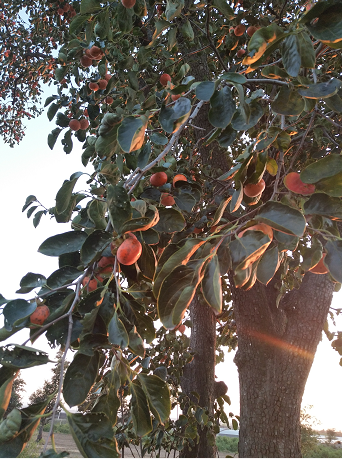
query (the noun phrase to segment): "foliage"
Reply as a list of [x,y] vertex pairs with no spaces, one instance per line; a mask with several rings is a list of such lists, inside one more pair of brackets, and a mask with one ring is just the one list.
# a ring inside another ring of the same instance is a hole
[[[68,349],[76,352],[63,380],[63,398],[70,407],[82,404],[93,389],[98,399],[85,413],[67,413],[70,429],[83,456],[118,457],[117,444],[147,436],[154,440],[145,448],[181,449],[187,441],[192,447],[198,440],[200,430],[209,427],[214,435],[219,420],[237,425],[234,414],[226,415],[223,406],[228,396],[217,397],[215,414],[180,395],[179,387],[184,365],[192,360],[187,336],[176,330],[182,325],[193,327],[187,310],[196,292],[217,316],[218,346],[237,346],[227,271],[233,271],[235,287],[248,290],[257,282],[267,285],[276,276],[278,301],[287,291],[299,287],[304,275],[322,260],[338,290],[341,279],[342,244],[337,223],[342,221],[342,160],[340,155],[342,98],[341,73],[342,14],[339,0],[321,0],[308,9],[305,1],[294,2],[288,10],[281,1],[228,3],[224,1],[201,2],[138,0],[130,10],[117,1],[80,0],[61,6],[57,2],[5,0],[0,19],[2,41],[0,69],[1,81],[0,134],[12,145],[23,137],[23,119],[39,114],[38,101],[42,82],[53,82],[56,94],[46,100],[47,116],[57,124],[47,139],[51,150],[60,136],[65,153],[71,153],[74,141],[82,142],[82,164],[94,166],[84,191],[77,188],[80,171],[62,181],[53,207],[43,206],[35,195],[28,196],[23,207],[36,227],[45,214],[62,223],[70,222],[71,230],[51,236],[39,246],[39,253],[57,258],[59,268],[48,276],[30,272],[21,279],[18,295],[32,292],[32,300],[2,298],[4,322],[0,337],[3,341],[25,328],[32,343],[44,333],[51,347],[59,347],[64,350],[60,371],[63,376]],[[17,456],[31,436],[54,395],[21,411],[12,410],[13,426],[2,420],[1,455]],[[0,349],[0,407],[6,410],[16,370],[48,363],[48,354],[25,345],[3,345]],[[134,232],[143,250],[135,265],[118,263],[117,249]],[[131,419],[123,427],[116,422],[121,393],[130,398]],[[42,326],[29,322],[36,308],[44,303],[51,312]],[[185,411],[177,425],[170,422],[170,394]],[[300,172],[300,182],[311,186],[287,189],[283,180],[290,171]],[[238,24],[261,27],[251,36],[233,33]],[[168,181],[160,187],[151,186],[150,177],[159,172],[166,173]],[[162,193],[172,194],[175,204],[166,208],[160,202]],[[172,79],[164,87],[159,78],[166,70]],[[259,194],[244,191],[262,182]],[[197,72],[200,59],[205,62],[204,71]],[[246,49],[242,62],[236,48]],[[105,257],[112,262],[103,267]],[[61,398],[57,393],[56,409]]]
[[318,436],[313,427],[319,423],[315,418],[313,418],[309,411],[313,407],[311,406],[304,408],[301,412],[300,423],[301,421],[301,450],[303,457],[311,457],[307,455],[319,445]]
[[25,387],[26,383],[21,377],[19,372],[18,376],[14,379],[12,387],[12,391],[10,400],[5,415],[7,414],[15,408],[21,408],[22,406],[22,400],[23,394],[21,394],[25,391]]
[[313,449],[308,451],[303,457],[316,458],[314,457],[321,458],[341,458],[342,456],[342,449],[340,448],[335,448],[332,446],[324,444],[319,444]]
[[[71,433],[69,424],[67,423],[56,423],[55,427],[54,428],[54,432],[57,433],[65,434],[69,434]],[[45,432],[49,432],[51,425],[52,424],[48,423],[44,425],[43,431]]]
[[234,454],[238,452],[238,444],[239,440],[238,438],[234,438],[222,436],[217,436],[216,439],[216,444],[218,448],[218,451],[228,451]]
[[42,447],[42,442],[41,440],[38,444],[34,439],[31,439],[27,444],[23,450],[17,457],[22,458],[35,458],[39,457]]

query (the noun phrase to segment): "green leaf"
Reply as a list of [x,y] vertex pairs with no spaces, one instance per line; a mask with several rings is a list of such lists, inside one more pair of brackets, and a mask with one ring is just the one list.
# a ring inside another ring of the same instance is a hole
[[137,262],[139,268],[144,276],[145,277],[151,280],[153,279],[155,274],[157,263],[155,252],[154,253],[153,249],[146,244],[142,244],[142,253],[140,257]]
[[60,234],[50,237],[43,242],[39,247],[38,252],[48,256],[59,256],[65,253],[69,253],[79,251],[87,237],[87,233],[80,231],[72,231]]
[[52,131],[48,136],[48,145],[51,150],[53,149],[59,135],[62,130],[61,128],[56,128],[52,130]]
[[240,187],[235,190],[230,203],[230,213],[232,213],[238,210],[242,202],[243,198],[243,187],[240,181]]
[[290,116],[299,115],[304,109],[304,100],[299,95],[300,91],[294,90],[287,86],[283,86],[280,90],[273,102],[272,101],[271,107],[274,112],[283,115],[292,115]]
[[187,308],[191,302],[197,287],[201,281],[203,276],[201,271],[204,261],[202,260],[197,260],[192,262],[189,262],[187,266],[178,266],[167,276],[162,283],[158,297],[157,303],[158,315],[164,327],[168,329],[172,329],[181,322]]
[[22,209],[22,212],[24,212],[32,203],[37,201],[37,198],[33,195],[29,195],[26,199],[25,203]]
[[266,286],[273,277],[279,266],[279,253],[278,249],[275,245],[274,247],[267,249],[259,261],[257,268],[257,279]]
[[148,164],[151,153],[151,143],[149,142],[147,142],[141,150],[138,156],[137,161],[137,168],[138,166],[141,170],[142,169]]
[[99,457],[116,458],[120,457],[117,447],[117,444],[111,422],[104,413],[72,413],[68,412],[67,417],[68,421],[73,438],[83,457]]
[[160,216],[159,222],[152,228],[157,231],[160,232],[172,233],[181,231],[186,227],[186,222],[181,212],[177,211],[176,209],[170,208],[159,208],[159,218]]
[[275,230],[274,235],[275,239],[279,242],[278,247],[279,252],[290,250],[292,251],[296,250],[296,249],[298,245],[299,239],[298,237],[283,233]]
[[109,210],[109,214],[112,225],[117,234],[121,234],[121,229],[123,224],[127,221],[131,219],[132,215],[132,208],[130,204],[130,199],[125,188],[118,185],[114,186],[110,184],[107,189],[107,201]]
[[217,138],[218,144],[219,142],[220,147],[224,148],[228,148],[234,141],[236,138],[237,134],[235,130],[233,129],[231,125],[228,125],[225,129],[221,131],[221,132]]
[[[302,17],[301,22],[305,23],[309,31],[316,39],[320,40],[324,43],[336,43],[342,40],[342,20],[341,5],[339,1],[328,1],[324,2],[319,2],[313,6],[308,13]],[[318,20],[311,22],[312,20],[318,18]]]
[[117,314],[116,310],[108,326],[108,334],[109,342],[112,344],[118,345],[123,349],[124,349],[128,346],[129,340],[128,334],[125,327],[123,323],[119,318]]
[[342,264],[342,243],[341,239],[336,241],[328,241],[324,248],[327,250],[327,254],[324,259],[324,263],[328,268],[331,275],[337,282],[342,282],[342,272],[341,268]]
[[80,11],[81,15],[85,15],[84,14],[96,12],[97,10],[101,9],[101,5],[99,1],[97,0],[82,0],[81,3],[80,7]]
[[274,23],[268,26],[258,29],[253,35],[250,40],[248,46],[248,55],[243,61],[243,65],[250,65],[254,63],[260,59],[264,54],[268,47],[273,46],[269,44],[276,44],[287,36],[283,31],[277,24]]
[[70,180],[66,180],[63,184],[59,191],[57,192],[56,199],[56,210],[59,214],[66,210],[69,204],[72,194],[75,185],[78,179],[84,173],[80,172],[77,172],[70,177]]
[[214,309],[217,314],[221,313],[222,309],[222,293],[221,276],[219,263],[218,256],[214,255],[207,265],[205,271],[204,276],[202,280],[202,290],[204,298],[209,305]]
[[163,20],[165,19],[160,18],[155,21],[155,29],[152,38],[151,42],[146,46],[147,49],[152,47],[157,39],[162,33],[165,29],[171,26],[171,24],[167,21]]
[[[96,199],[94,199],[90,204],[87,210],[88,215],[90,219],[94,224],[96,229],[103,230],[107,227],[107,222],[105,218],[106,207],[107,207],[105,203],[100,201]],[[103,171],[100,172],[103,173]]]
[[234,283],[236,288],[240,288],[246,285],[249,281],[251,277],[252,273],[252,265],[250,265],[245,269],[236,269],[234,272]]
[[224,199],[220,202],[219,206],[216,211],[214,217],[209,226],[211,227],[218,224],[225,210],[227,205],[228,205],[232,198],[230,195],[228,198]]
[[299,44],[297,40],[297,35],[291,34],[284,39],[281,46],[282,54],[282,58],[285,70],[289,75],[293,77],[297,77],[301,66],[301,57],[299,49]]
[[63,396],[66,403],[71,407],[81,404],[86,398],[96,379],[100,360],[100,353],[95,351],[94,355],[90,356],[79,353],[77,353],[68,368],[65,375],[63,386]]
[[81,260],[83,265],[88,265],[96,259],[99,253],[101,253],[110,243],[113,239],[112,234],[106,231],[102,230],[97,230],[89,235],[82,246],[80,254],[81,256]]
[[327,105],[329,109],[334,111],[338,113],[342,113],[342,101],[341,97],[337,94],[330,97],[324,99],[325,104]]
[[0,347],[0,364],[5,367],[17,369],[31,368],[31,367],[45,364],[49,362],[49,357],[47,353],[30,347],[16,345],[12,344],[10,344]]
[[270,201],[262,206],[259,213],[255,218],[255,220],[265,223],[275,229],[290,235],[301,237],[305,231],[306,221],[301,212],[294,208],[280,202]]
[[49,288],[43,287],[38,294],[49,293],[50,289],[54,289],[70,283],[77,279],[81,274],[81,272],[75,268],[70,266],[65,266],[60,268],[54,272],[47,278],[46,283]]
[[302,33],[297,34],[297,45],[299,50],[301,61],[301,66],[305,68],[315,68],[316,58],[314,47],[312,42],[308,33],[304,31],[300,32]]
[[219,10],[227,19],[231,20],[235,19],[235,15],[233,9],[229,6],[225,0],[214,0],[213,2],[213,6]]
[[261,73],[264,77],[274,79],[287,79],[288,75],[286,71],[276,65],[270,65],[263,68]]
[[300,174],[300,179],[305,183],[313,184],[325,179],[332,177],[342,172],[342,156],[335,154],[329,154],[323,158],[314,162],[306,167]]
[[165,12],[165,14],[167,21],[172,21],[174,18],[179,17],[184,6],[184,0],[167,0],[167,4]]
[[145,130],[146,130],[148,118],[144,116],[140,116],[139,118],[133,116],[129,116],[124,118],[118,130],[118,141],[123,151],[127,153],[137,150],[141,148],[144,142]]
[[169,274],[178,266],[187,264],[191,257],[206,241],[198,238],[194,239],[186,239],[185,243],[181,247],[175,246],[175,250],[173,254],[169,256],[167,260],[160,269],[160,261],[159,264],[159,268],[156,274],[156,278],[154,280],[153,293],[156,298],[158,298],[160,290],[162,283]]
[[47,116],[50,122],[52,120],[56,114],[58,110],[59,106],[58,104],[54,103],[52,103],[49,107],[47,112]]
[[143,390],[137,381],[133,381],[130,385],[131,392],[132,396],[131,405],[131,412],[133,423],[134,428],[136,435],[141,437],[147,434],[152,431],[152,422],[147,401],[146,396]]
[[170,394],[167,384],[159,377],[155,375],[149,375],[141,373],[136,377],[140,383],[142,388],[145,393],[150,409],[158,421],[162,424],[168,420],[171,411]]
[[17,299],[15,300],[9,301],[6,305],[3,310],[4,320],[4,325],[7,331],[11,331],[14,327],[18,327],[26,322],[26,320],[35,310],[37,306],[36,302],[31,303],[25,300],[21,299]]
[[136,326],[130,331],[129,336],[129,343],[128,347],[132,353],[141,357],[144,358],[145,354],[145,351],[144,344],[143,340],[139,334],[136,330]]
[[157,208],[153,205],[149,205],[149,207],[145,214],[145,216],[143,217],[132,218],[124,223],[121,228],[121,233],[123,234],[131,231],[135,232],[136,231],[144,231],[150,228],[155,226],[159,220],[159,213]]
[[34,216],[33,220],[33,224],[35,228],[37,227],[41,219],[42,215],[46,214],[48,212],[44,210],[40,210],[42,211],[38,211]]
[[227,72],[220,76],[221,81],[222,80],[224,80],[230,82],[230,83],[239,84],[241,85],[246,83],[247,82],[247,78],[243,75],[238,73],[231,72]]
[[232,119],[231,124],[234,130],[239,131],[244,131],[249,129],[256,125],[259,120],[263,115],[264,112],[262,106],[256,101],[252,101],[249,105],[250,110],[250,114],[248,123],[246,123],[244,112],[239,108],[235,113]]
[[17,377],[18,373],[17,371],[15,374],[8,379],[2,384],[0,386],[0,419],[2,419],[4,414],[6,411],[8,407],[11,398],[13,382],[16,377]]
[[187,212],[192,212],[193,207],[195,206],[197,202],[195,198],[192,194],[185,192],[179,194],[174,196],[175,201],[179,209],[183,210]]
[[341,197],[342,195],[342,172],[339,173],[334,176],[327,179],[322,180],[316,184],[316,192],[320,191],[334,197]]
[[211,124],[215,127],[224,129],[229,125],[236,110],[236,106],[232,96],[231,89],[226,85],[222,90],[216,91],[210,99],[210,105],[211,107],[209,111],[208,118]]
[[331,78],[328,82],[320,83],[309,85],[307,85],[307,89],[298,89],[299,94],[306,98],[314,99],[329,98],[337,93],[342,84],[342,82],[335,78]]
[[178,130],[181,125],[186,122],[190,115],[191,111],[191,104],[190,100],[184,97],[180,97],[175,103],[172,107],[168,107],[162,106],[159,116],[159,121],[163,129],[168,133],[173,133]]
[[71,35],[78,31],[83,25],[86,22],[91,18],[91,15],[76,15],[72,21],[71,22],[69,28],[69,32]]
[[261,257],[261,255],[265,252],[271,241],[269,236],[260,231],[248,230],[241,236],[243,237],[238,237],[229,243],[230,252],[231,254],[232,263],[234,270],[244,270],[246,269]]
[[150,134],[150,139],[153,144],[158,145],[162,145],[162,146],[167,144],[168,142],[168,138],[162,134],[157,132],[156,132],[151,135]]
[[314,193],[304,204],[304,211],[305,215],[320,215],[329,218],[333,220],[342,220],[342,204],[341,199],[334,197],[330,197],[323,193]]
[[28,273],[21,279],[20,284],[21,289],[16,292],[17,293],[26,293],[30,292],[34,288],[43,286],[46,282],[46,277],[40,274]]
[[215,82],[211,81],[204,81],[206,82],[202,82],[196,86],[195,91],[196,97],[200,100],[207,101],[211,100],[210,99],[213,95],[215,91],[216,86]]

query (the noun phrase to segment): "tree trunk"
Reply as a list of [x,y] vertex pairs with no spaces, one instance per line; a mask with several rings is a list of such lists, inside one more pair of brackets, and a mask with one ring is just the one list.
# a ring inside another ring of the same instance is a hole
[[332,299],[333,285],[328,276],[307,273],[300,288],[285,295],[277,309],[276,302],[277,292],[274,287],[275,280],[266,287],[259,283],[250,290],[232,289],[238,337],[238,349],[235,359],[239,373],[240,395],[240,428],[239,457],[301,457],[300,440],[300,412],[302,396]]
[[[198,403],[200,407],[207,409],[210,416],[214,414],[213,409],[215,394],[215,362],[216,340],[216,320],[214,312],[206,303],[199,294],[196,294],[192,302],[190,309],[192,324],[190,343],[190,348],[195,351],[194,359],[185,367],[182,380],[182,390],[193,402]],[[187,445],[181,453],[181,457],[216,457],[215,436],[211,429],[206,427],[198,431],[199,437],[199,442],[194,446]],[[199,400],[190,393],[195,392],[199,395]]]

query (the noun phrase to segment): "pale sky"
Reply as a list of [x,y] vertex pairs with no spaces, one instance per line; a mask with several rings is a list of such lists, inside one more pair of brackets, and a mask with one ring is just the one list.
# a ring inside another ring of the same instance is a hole
[[[69,179],[72,173],[84,170],[80,158],[82,150],[79,142],[75,139],[73,152],[69,156],[63,152],[60,139],[52,152],[47,145],[47,134],[56,126],[53,120],[50,124],[45,112],[40,118],[28,122],[26,136],[21,144],[12,149],[2,143],[0,162],[2,173],[0,188],[1,195],[0,206],[2,243],[0,249],[0,293],[6,298],[11,299],[24,297],[14,293],[19,287],[20,279],[28,272],[39,273],[47,276],[58,268],[58,259],[39,254],[37,250],[40,244],[50,236],[70,230],[70,224],[58,224],[48,216],[43,216],[40,225],[35,229],[32,223],[21,210],[27,196],[33,194],[48,208],[54,206],[56,193],[65,179]],[[320,428],[333,428],[342,431],[342,399],[339,394],[342,386],[342,368],[339,364],[340,356],[332,349],[324,334],[318,349],[306,387],[302,406],[313,405],[311,412],[321,423]],[[226,362],[217,366],[216,371],[219,380],[224,380],[229,387],[228,391],[232,404],[227,411],[239,414],[239,406],[238,373],[233,360],[234,353],[227,354]],[[21,371],[26,383],[27,396],[40,387],[44,380],[51,377],[51,364]],[[21,344],[29,336],[25,331],[12,337],[9,341]],[[34,347],[49,351],[44,336],[34,343]],[[333,306],[341,307],[342,293],[334,295]],[[78,190],[86,187],[85,182],[87,178],[81,177],[77,185]],[[339,318],[339,329],[342,329],[342,320]],[[48,94],[54,92],[48,89]]]

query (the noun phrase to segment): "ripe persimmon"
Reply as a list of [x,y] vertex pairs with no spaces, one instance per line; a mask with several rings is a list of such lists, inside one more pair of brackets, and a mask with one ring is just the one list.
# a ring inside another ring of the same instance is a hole
[[105,79],[99,79],[97,83],[100,89],[102,90],[106,88],[108,84],[108,81]]
[[124,240],[122,244],[119,247],[117,251],[117,259],[121,264],[126,265],[131,265],[135,263],[140,257],[142,252],[142,246],[141,244],[133,233],[128,233],[128,238]]
[[244,192],[246,196],[251,197],[255,197],[262,193],[264,191],[265,187],[265,182],[262,178],[258,183],[254,184],[250,183],[245,185],[243,189]]
[[94,291],[97,287],[97,283],[96,279],[91,279],[90,281],[90,278],[86,276],[83,280],[82,283],[83,286],[86,287],[88,293]]
[[74,131],[79,131],[77,130],[81,129],[81,125],[80,121],[79,121],[76,119],[71,119],[69,123],[69,125],[70,129]]
[[47,305],[43,304],[39,306],[38,306],[31,316],[30,317],[31,324],[42,325],[50,314],[50,311]]
[[90,67],[92,64],[92,58],[89,56],[85,54],[86,55],[83,55],[80,59],[80,63],[85,67]]
[[98,267],[101,268],[103,268],[107,266],[113,266],[115,261],[115,257],[101,257],[101,258],[98,263]]
[[160,82],[163,86],[167,86],[167,82],[170,81],[171,83],[171,76],[169,74],[165,73],[160,76]]
[[244,33],[246,29],[246,27],[242,24],[240,24],[234,28],[234,32],[235,36],[242,36]]
[[246,29],[248,30],[246,31],[248,36],[251,37],[252,37],[252,36],[258,29],[258,27],[254,26],[250,26]]
[[164,185],[167,181],[167,174],[164,172],[157,172],[151,176],[150,181],[151,185],[154,186],[158,187]]
[[90,82],[88,85],[89,89],[90,89],[95,92],[99,90],[99,86],[98,84],[94,82]]
[[323,253],[323,255],[321,259],[316,265],[309,269],[310,272],[317,274],[325,274],[329,272],[328,268],[326,267],[324,263],[324,259],[326,255],[326,253]]
[[80,122],[80,129],[83,130],[87,129],[89,126],[89,121],[86,119],[81,119]]
[[304,183],[300,178],[300,174],[296,172],[292,172],[288,174],[287,174],[284,179],[284,184],[288,190],[298,194],[305,195],[309,195],[315,192],[315,185],[311,184]]
[[104,78],[107,82],[111,79],[112,75],[107,73],[108,74],[104,75]]
[[246,53],[245,49],[241,48],[237,51],[237,57],[240,58]]
[[160,203],[165,206],[173,206],[175,203],[175,201],[172,195],[168,193],[164,193],[161,195],[161,199]]
[[108,96],[104,99],[104,102],[109,105],[111,105],[114,101],[114,99],[112,97]]
[[180,94],[174,95],[173,93],[171,96],[172,101],[174,101],[178,100],[181,96]]
[[102,59],[101,58],[103,54],[102,50],[97,46],[92,46],[91,48],[86,50],[85,53],[89,56],[96,60]]
[[177,174],[173,179],[173,185],[174,187],[176,182],[181,180],[182,181],[187,181],[187,178],[182,174]]
[[136,2],[136,0],[121,0],[122,5],[126,8],[130,9],[130,8],[134,7],[134,6]]

